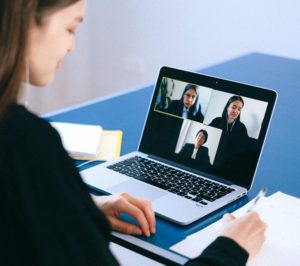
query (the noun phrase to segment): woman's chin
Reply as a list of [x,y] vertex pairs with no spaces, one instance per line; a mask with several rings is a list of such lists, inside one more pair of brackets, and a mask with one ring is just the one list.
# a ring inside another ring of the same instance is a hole
[[48,77],[42,78],[38,78],[31,80],[30,79],[30,84],[34,86],[41,87],[45,87],[49,85],[53,82],[54,76],[53,74],[50,78],[50,76]]

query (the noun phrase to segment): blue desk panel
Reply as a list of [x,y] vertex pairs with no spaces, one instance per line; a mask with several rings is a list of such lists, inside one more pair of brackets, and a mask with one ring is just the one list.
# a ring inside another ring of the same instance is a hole
[[[199,71],[206,74],[272,89],[278,91],[278,99],[273,117],[258,169],[253,187],[247,196],[232,204],[188,226],[178,226],[159,218],[157,220],[157,233],[149,238],[125,236],[114,233],[116,240],[120,238],[120,243],[137,250],[153,258],[159,259],[155,254],[183,264],[187,259],[168,250],[170,246],[181,240],[186,236],[206,226],[220,218],[226,212],[230,212],[243,205],[255,196],[262,186],[267,186],[269,195],[279,190],[295,196],[300,197],[300,177],[298,168],[300,164],[300,157],[298,153],[300,149],[300,121],[298,117],[300,113],[300,61],[262,54],[254,53]],[[109,99],[96,101],[75,109],[50,116],[51,120],[57,121],[92,124],[98,124],[109,130],[121,129],[123,133],[122,154],[136,150],[138,145],[154,86],[150,86]]]

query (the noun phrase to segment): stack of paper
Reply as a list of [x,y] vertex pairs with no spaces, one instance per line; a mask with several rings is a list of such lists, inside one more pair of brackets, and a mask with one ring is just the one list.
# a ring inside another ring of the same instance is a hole
[[108,131],[102,130],[101,126],[97,125],[88,125],[68,123],[56,122],[51,122],[51,124],[59,133],[63,143],[64,148],[67,150],[71,157],[76,159],[89,160],[111,160],[116,158],[120,156],[122,136],[122,131],[117,130],[115,131]]
[[[264,198],[258,205],[256,210],[257,210],[263,220],[267,223],[266,240],[260,252],[253,258],[249,260],[247,265],[279,265],[299,265],[300,257],[300,204],[300,199],[288,195],[281,192],[277,192],[269,197]],[[189,236],[187,238],[171,247],[170,249],[187,257],[192,258],[199,256],[204,249],[218,236],[222,228],[222,221],[220,220],[204,229]],[[233,213],[237,217],[244,215],[252,203],[252,201],[247,204]]]

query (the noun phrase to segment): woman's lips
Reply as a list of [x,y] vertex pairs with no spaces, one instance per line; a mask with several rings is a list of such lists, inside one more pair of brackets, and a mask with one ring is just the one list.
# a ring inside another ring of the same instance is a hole
[[61,62],[60,60],[57,64],[56,69],[59,70],[61,66]]

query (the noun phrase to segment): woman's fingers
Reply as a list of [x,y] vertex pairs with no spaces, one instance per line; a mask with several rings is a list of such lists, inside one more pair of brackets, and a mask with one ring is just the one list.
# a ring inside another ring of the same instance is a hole
[[[98,197],[92,196],[92,198],[98,207],[106,214],[110,221],[113,229],[123,232],[123,233],[136,234],[138,235],[142,233],[148,236],[156,231],[155,218],[152,206],[150,201],[140,198],[132,196],[127,193],[123,193],[119,195],[103,196]],[[121,213],[125,213],[135,219],[137,223],[137,225],[128,222],[122,221],[119,217]]]
[[114,229],[123,233],[130,234],[138,235],[142,235],[142,230],[136,225],[126,222],[114,217],[109,217],[111,224]]
[[262,246],[265,239],[265,235],[266,225],[260,218],[258,213],[254,212],[250,212],[239,218],[233,219],[230,216],[224,217],[225,223],[222,231],[221,236],[229,237],[236,242],[248,252],[251,256],[255,256]]
[[132,204],[138,208],[143,212],[146,219],[148,223],[151,233],[154,234],[156,230],[156,224],[155,215],[153,210],[152,205],[150,201],[132,196],[127,193],[125,193],[121,195],[123,196]]
[[129,202],[132,201],[136,203],[137,202],[130,197],[127,193],[123,193],[117,202],[117,208],[119,212],[122,212],[127,214],[136,220],[142,231],[146,236],[150,236],[150,226],[143,211],[137,206],[134,205],[136,204]]
[[225,225],[229,223],[231,221],[237,218],[234,217],[236,216],[231,215],[233,214],[225,213],[227,214],[224,214],[222,221],[224,226]]

